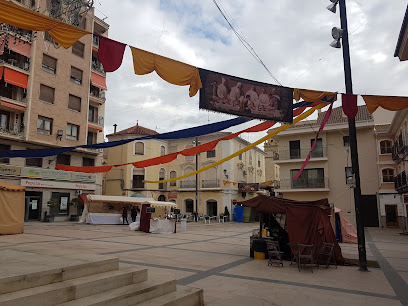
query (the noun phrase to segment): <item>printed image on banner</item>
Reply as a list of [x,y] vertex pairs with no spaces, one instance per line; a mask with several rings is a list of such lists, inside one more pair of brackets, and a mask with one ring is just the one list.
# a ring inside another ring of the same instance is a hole
[[199,108],[224,113],[247,117],[288,123],[292,123],[293,119],[293,88],[288,88],[244,79],[202,69],[199,69],[200,76],[203,87],[200,90],[200,97]]
[[241,192],[254,192],[259,190],[259,183],[238,183],[238,191]]

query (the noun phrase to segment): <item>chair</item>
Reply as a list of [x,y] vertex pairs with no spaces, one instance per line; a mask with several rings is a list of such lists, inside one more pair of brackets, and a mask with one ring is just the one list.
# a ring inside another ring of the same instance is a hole
[[335,260],[335,258],[333,250],[334,250],[334,243],[327,243],[325,242],[323,246],[322,250],[319,256],[318,263],[320,265],[324,264],[326,265],[326,269],[329,267],[331,259],[332,259],[337,270],[336,258]]
[[292,260],[290,264],[291,266],[294,262],[298,263],[298,255],[299,251],[298,244],[296,243],[288,243],[289,247],[290,247],[292,256]]
[[266,240],[268,254],[269,256],[268,266],[270,265],[277,264],[278,268],[280,266],[284,267],[283,266],[282,258],[283,252],[280,251],[279,243],[278,241],[274,241],[267,239],[269,240]]
[[204,224],[206,224],[208,220],[208,223],[209,225],[212,218],[213,220],[217,218],[218,217],[214,216],[205,215],[204,218]]
[[298,266],[299,272],[301,268],[310,268],[313,274],[313,266],[315,265],[314,260],[314,253],[315,247],[314,245],[298,244],[298,252],[297,256],[298,260]]

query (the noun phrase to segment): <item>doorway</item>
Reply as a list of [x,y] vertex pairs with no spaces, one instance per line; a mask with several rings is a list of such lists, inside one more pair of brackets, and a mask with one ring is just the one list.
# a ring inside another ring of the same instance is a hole
[[32,192],[30,191],[25,193],[25,215],[24,220],[27,221],[40,221],[41,219],[42,203],[42,192]]
[[386,217],[386,226],[389,227],[394,228],[398,228],[399,224],[398,223],[398,214],[397,205],[385,205]]
[[217,202],[215,201],[207,201],[207,215],[212,216],[217,216]]

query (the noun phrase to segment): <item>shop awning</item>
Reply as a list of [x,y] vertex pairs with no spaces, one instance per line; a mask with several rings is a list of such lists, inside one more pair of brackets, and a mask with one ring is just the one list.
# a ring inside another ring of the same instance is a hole
[[97,195],[87,195],[87,197],[86,201],[89,203],[97,203],[95,202],[104,203],[110,203],[115,204],[113,203],[126,204],[140,204],[152,201],[154,200],[151,198],[128,197],[124,196],[117,196]]
[[91,81],[92,85],[99,88],[103,90],[107,90],[106,81],[107,80],[103,77],[93,72],[91,72]]
[[[4,68],[2,67],[0,67],[0,81],[2,79],[3,75]],[[1,55],[1,54],[0,53],[0,55]]]
[[8,38],[8,49],[12,50],[13,51],[26,57],[30,58],[31,50],[31,44],[20,39],[9,35]]
[[27,89],[27,85],[28,77],[26,74],[16,71],[6,67],[4,67],[4,81],[11,84]]
[[27,110],[26,109],[26,107],[16,104],[12,103],[7,101],[1,100],[1,103],[0,104],[3,106],[18,110],[23,111]]

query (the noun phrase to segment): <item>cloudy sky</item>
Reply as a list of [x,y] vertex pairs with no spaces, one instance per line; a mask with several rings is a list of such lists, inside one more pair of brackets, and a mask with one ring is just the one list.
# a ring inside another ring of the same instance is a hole
[[[130,45],[199,67],[257,81],[276,84],[274,80],[241,43],[220,13],[212,0],[165,0],[159,1],[125,0],[119,1],[95,0],[96,14],[110,24],[109,37]],[[284,86],[320,90],[345,92],[342,51],[330,47],[332,26],[340,27],[339,9],[335,15],[326,9],[330,0],[280,0],[268,1],[218,0],[219,5],[224,9],[235,26],[251,45],[278,81]],[[122,65],[117,71],[107,74],[108,87],[105,118],[105,134],[113,133],[113,124],[118,124],[118,131],[137,124],[161,133],[228,119],[232,116],[198,110],[198,95],[190,99],[187,88],[167,83],[154,73],[143,76],[134,75],[130,49],[127,47]],[[361,94],[396,95],[408,95],[408,62],[401,62],[393,56],[407,4],[407,0],[346,0],[348,20],[353,87],[354,93]],[[262,137],[266,133],[242,134],[243,138],[252,142]],[[260,121],[253,121],[230,130],[235,131],[254,125]],[[340,102],[336,102],[335,106],[340,106]]]

